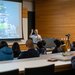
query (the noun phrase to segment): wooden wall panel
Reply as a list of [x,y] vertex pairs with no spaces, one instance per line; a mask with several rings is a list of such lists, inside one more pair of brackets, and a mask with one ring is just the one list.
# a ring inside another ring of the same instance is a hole
[[21,44],[20,47],[21,50],[27,50],[27,48],[25,44]]
[[28,10],[27,9],[23,7],[23,18],[27,18],[28,16]]
[[66,38],[66,36],[65,35],[69,33],[71,34],[71,39],[70,37],[71,41],[75,40],[75,0],[35,0],[35,23],[36,27],[39,31],[39,34],[43,37],[50,37],[62,39],[60,38]]
[[[24,8],[23,6],[23,13],[22,11],[23,17],[24,18],[28,18],[28,12],[27,8]],[[20,44],[20,49],[23,50],[27,50],[27,48],[25,44]],[[11,45],[10,47],[12,47]]]
[[[27,50],[27,48],[25,44],[20,44],[20,49],[24,51],[25,50]],[[10,48],[12,48],[12,45],[9,45]]]

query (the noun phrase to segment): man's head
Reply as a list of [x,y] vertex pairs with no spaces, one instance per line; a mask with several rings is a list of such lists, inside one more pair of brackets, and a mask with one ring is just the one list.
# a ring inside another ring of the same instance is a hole
[[33,42],[32,39],[28,39],[26,42],[26,46],[30,49],[30,48],[34,48]]
[[38,30],[36,28],[34,32],[37,36],[38,33]]

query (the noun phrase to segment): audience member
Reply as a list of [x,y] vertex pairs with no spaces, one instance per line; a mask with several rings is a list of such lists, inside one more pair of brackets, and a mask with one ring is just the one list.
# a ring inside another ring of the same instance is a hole
[[40,54],[46,54],[46,50],[45,45],[46,43],[43,39],[41,42],[40,40],[37,44],[37,50],[38,50]]
[[71,47],[71,51],[75,51],[75,41],[73,41]]
[[65,45],[65,43],[62,39],[60,42],[61,42],[61,45]]
[[60,42],[61,42],[61,47],[64,52],[68,51],[67,50],[67,48],[65,43],[62,39]]
[[37,44],[37,42],[42,40],[41,36],[38,34],[38,30],[36,29],[34,30],[32,29],[29,37],[32,38],[34,44]]
[[21,52],[20,50],[20,46],[19,46],[18,42],[14,42],[12,46],[13,54],[15,58],[18,57]]
[[13,54],[12,49],[8,47],[8,45],[6,41],[1,41],[0,44],[0,61],[7,60],[12,60],[13,58]]
[[26,45],[28,49],[27,51],[22,52],[18,58],[18,59],[25,58],[30,58],[35,57],[39,57],[39,52],[35,50],[33,42],[31,39],[29,39],[26,41]]
[[71,58],[72,68],[75,69],[75,53],[72,54],[73,57]]
[[55,48],[52,52],[52,53],[56,53],[63,52],[63,49],[61,48],[61,44],[60,40],[56,39],[55,41],[54,39],[54,42],[56,46]]
[[0,48],[7,47],[8,47],[8,45],[6,41],[1,41],[0,44]]

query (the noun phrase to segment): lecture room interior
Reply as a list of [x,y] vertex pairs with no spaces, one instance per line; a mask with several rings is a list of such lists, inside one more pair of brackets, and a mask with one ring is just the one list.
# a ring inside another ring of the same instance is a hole
[[[71,35],[70,40],[71,42],[75,40],[75,9],[74,11],[75,7],[75,0],[23,0],[23,18],[28,18],[28,13],[29,11],[34,12],[35,12],[35,28],[38,29],[39,33],[42,37],[43,38],[55,38],[62,39],[66,40],[66,36],[65,35],[69,33]],[[20,44],[21,50],[27,49],[26,48],[25,44],[21,44],[21,46]]]

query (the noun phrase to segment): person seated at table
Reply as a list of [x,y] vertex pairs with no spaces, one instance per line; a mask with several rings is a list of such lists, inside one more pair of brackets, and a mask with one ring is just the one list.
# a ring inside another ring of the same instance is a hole
[[1,41],[0,44],[0,61],[7,60],[12,60],[13,58],[13,53],[12,49],[8,47],[8,45],[6,41]]
[[61,47],[64,52],[68,51],[67,50],[67,48],[65,43],[62,39],[60,42],[61,42]]
[[21,52],[20,50],[20,46],[19,46],[18,42],[14,42],[12,46],[13,54],[15,58],[18,57]]
[[74,53],[70,55],[72,55],[71,61],[72,67],[74,70],[75,68],[75,53]]
[[46,54],[46,50],[45,45],[46,43],[43,39],[41,42],[40,40],[37,44],[37,49],[39,52],[39,54]]
[[52,51],[52,53],[56,53],[63,52],[63,49],[62,49],[60,40],[56,39],[55,41],[54,39],[54,42],[56,46]]
[[36,49],[35,51],[34,45],[32,39],[28,39],[26,42],[26,47],[27,45],[28,50],[23,52],[19,55],[18,59],[25,58],[30,58],[35,57],[39,57],[39,53]]
[[75,41],[73,41],[71,45],[71,51],[75,51]]

